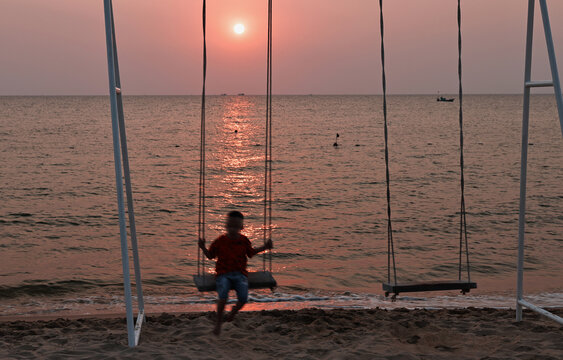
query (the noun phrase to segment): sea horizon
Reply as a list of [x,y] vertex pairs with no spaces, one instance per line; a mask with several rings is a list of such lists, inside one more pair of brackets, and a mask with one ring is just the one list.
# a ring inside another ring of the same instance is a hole
[[[101,93],[99,94],[15,94],[6,94],[0,95],[0,97],[86,97],[90,96],[95,97],[109,97],[110,95],[106,93]],[[382,93],[349,93],[344,94],[332,93],[294,93],[296,94],[290,93],[273,93],[272,96],[358,96],[383,96]],[[387,96],[435,96],[446,95],[457,98],[459,94],[455,91],[450,92],[422,93],[387,93]],[[482,92],[464,92],[462,96],[523,96],[523,92],[492,93]],[[201,94],[143,94],[128,94],[124,88],[123,96],[154,96],[158,97],[165,96],[196,96],[201,98]],[[267,96],[264,94],[256,93],[222,93],[206,93],[206,96]],[[553,93],[548,92],[542,93],[541,90],[530,95],[533,96],[544,96],[546,95],[553,96]]]

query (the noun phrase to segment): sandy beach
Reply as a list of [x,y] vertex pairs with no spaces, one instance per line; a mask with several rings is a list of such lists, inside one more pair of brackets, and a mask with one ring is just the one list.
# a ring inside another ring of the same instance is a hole
[[[133,349],[126,347],[125,322],[123,318],[95,318],[0,322],[0,358],[91,358],[95,359],[122,358],[162,359],[167,358],[206,359],[459,359],[561,359],[563,355],[563,326],[527,311],[523,323],[515,323],[513,310],[481,309],[464,309],[414,310],[399,309],[389,311],[380,309],[360,310],[327,310],[315,309],[250,312],[244,312],[232,323],[225,324],[220,338],[212,335],[214,312],[151,315],[143,328],[140,345]],[[562,316],[563,309],[558,309],[555,313]]]

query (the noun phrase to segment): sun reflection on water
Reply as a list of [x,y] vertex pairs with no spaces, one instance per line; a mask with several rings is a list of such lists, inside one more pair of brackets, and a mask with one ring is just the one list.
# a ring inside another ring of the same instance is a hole
[[208,180],[220,186],[213,185],[217,192],[211,209],[210,226],[215,234],[223,233],[224,214],[228,211],[236,209],[244,213],[246,219],[243,233],[258,245],[263,235],[262,219],[263,215],[264,187],[264,149],[263,145],[264,127],[262,115],[261,99],[257,97],[232,96],[225,99],[226,103],[221,106],[222,113],[216,113],[218,125],[211,156],[214,160],[209,166],[214,167],[213,176]]
[[255,104],[243,97],[236,96],[226,107],[222,119],[222,129],[219,141],[222,147],[219,151],[222,173],[221,180],[224,185],[220,195],[226,200],[228,205],[240,206],[241,200],[246,201],[250,200],[256,202],[261,200],[261,188],[263,180],[257,176],[256,168],[261,165],[262,157],[257,148],[252,146],[254,140],[259,138],[257,119],[252,119],[255,109]]

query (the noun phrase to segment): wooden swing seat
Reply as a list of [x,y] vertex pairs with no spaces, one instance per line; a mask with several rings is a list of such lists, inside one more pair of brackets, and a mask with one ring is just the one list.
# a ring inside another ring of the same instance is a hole
[[473,289],[477,288],[477,284],[474,282],[470,282],[462,280],[451,280],[449,281],[436,281],[422,282],[400,283],[395,284],[393,283],[382,283],[382,287],[385,292],[385,296],[392,294],[397,295],[404,292],[419,292],[436,291],[459,290],[464,294]]
[[[248,279],[249,289],[259,289],[268,288],[272,289],[276,287],[277,283],[273,276],[271,272],[267,271],[259,271],[255,272],[248,272]],[[194,282],[197,288],[200,292],[211,291],[215,291],[216,289],[215,274],[205,274],[203,275],[193,275]]]

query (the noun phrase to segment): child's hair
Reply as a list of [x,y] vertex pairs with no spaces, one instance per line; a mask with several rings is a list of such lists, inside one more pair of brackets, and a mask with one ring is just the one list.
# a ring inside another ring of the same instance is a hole
[[228,218],[238,218],[242,220],[244,219],[244,217],[242,213],[238,211],[230,211],[227,215]]

